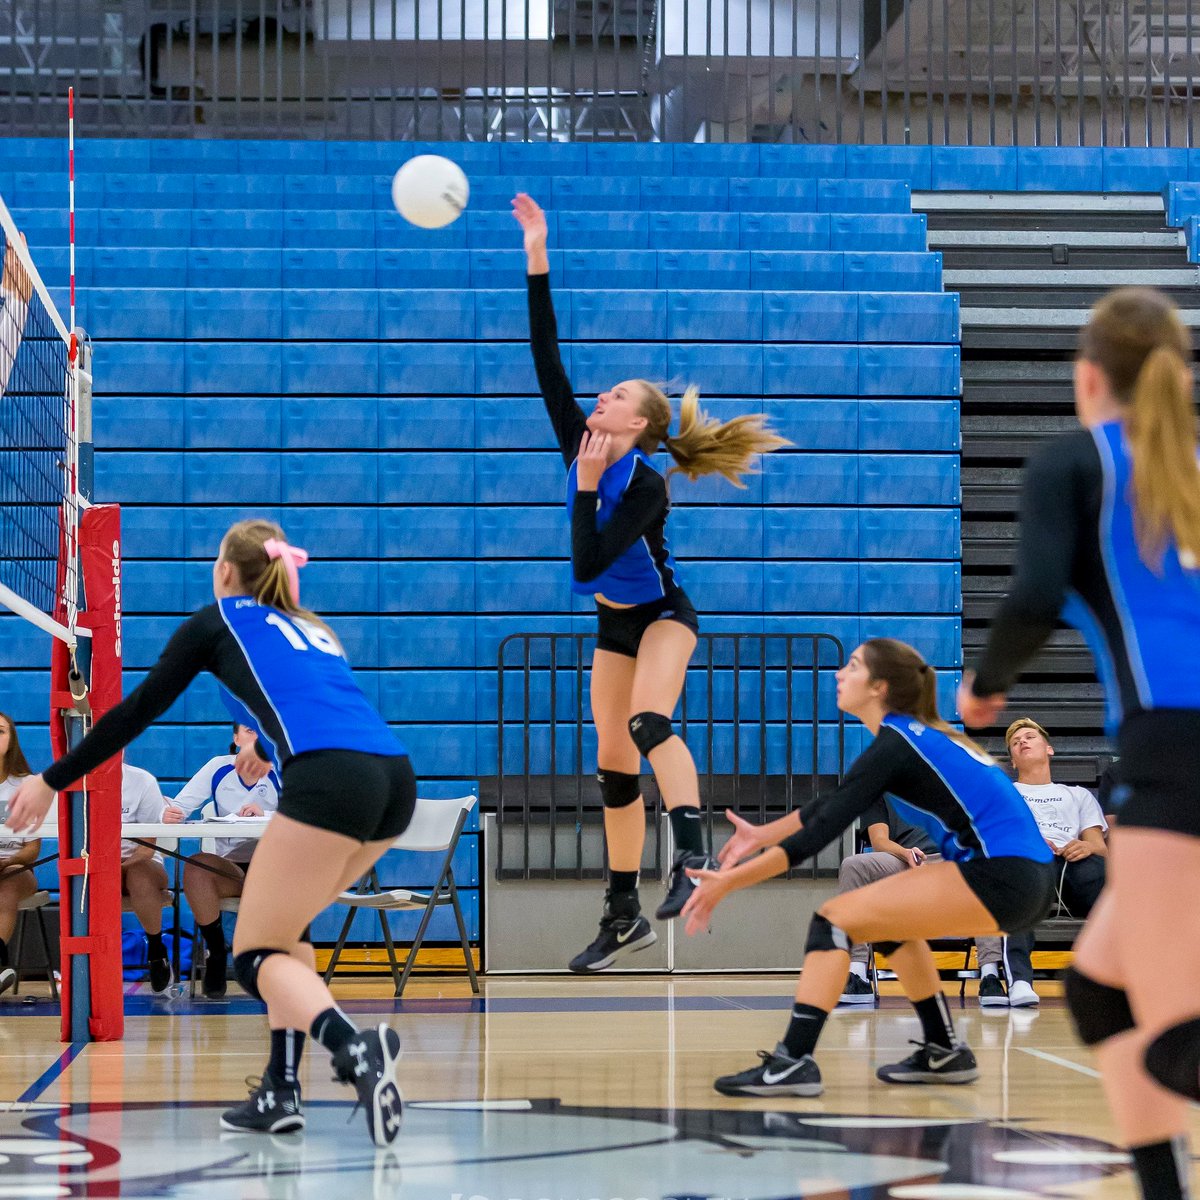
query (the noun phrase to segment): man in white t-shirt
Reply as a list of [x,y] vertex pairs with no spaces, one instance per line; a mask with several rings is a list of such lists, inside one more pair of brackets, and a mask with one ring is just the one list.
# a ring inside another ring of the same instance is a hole
[[[1056,856],[1059,896],[1067,913],[1085,919],[1098,899],[1106,878],[1107,823],[1095,796],[1085,788],[1053,783],[1049,763],[1055,753],[1045,730],[1031,718],[1019,718],[1006,730],[1006,744],[1017,775],[1016,786],[1026,801],[1048,846]],[[982,1007],[1002,1006],[1031,1007],[1040,1001],[1032,986],[1033,974],[1031,958],[1035,940],[1032,932],[1001,938],[979,938],[976,943],[981,972],[980,1001]],[[1007,997],[999,977],[999,965],[1006,957],[1009,982]]]
[[[164,893],[168,886],[167,874],[161,856],[153,847],[122,839],[122,890],[147,935],[149,976],[152,989],[157,994],[165,993],[173,981],[173,972],[168,953],[162,938],[162,913]],[[166,802],[155,776],[127,763],[123,766],[121,823],[161,823]]]

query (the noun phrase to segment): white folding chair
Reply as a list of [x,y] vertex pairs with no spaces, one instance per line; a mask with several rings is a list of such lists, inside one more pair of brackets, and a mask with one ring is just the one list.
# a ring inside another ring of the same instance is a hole
[[[418,799],[409,828],[393,843],[393,848],[414,852],[443,853],[441,869],[432,888],[428,891],[381,887],[376,869],[372,869],[359,883],[355,890],[341,893],[337,902],[346,906],[349,910],[324,976],[326,984],[332,979],[341,957],[354,917],[359,909],[371,909],[377,912],[398,997],[402,995],[434,912],[441,907],[451,906],[456,920],[460,942],[473,993],[479,990],[469,941],[452,869],[452,863],[461,834],[469,814],[477,802],[476,796],[448,800]],[[395,947],[387,916],[389,912],[423,910],[423,915],[401,971],[395,953]],[[347,962],[346,966],[369,965],[362,961]]]

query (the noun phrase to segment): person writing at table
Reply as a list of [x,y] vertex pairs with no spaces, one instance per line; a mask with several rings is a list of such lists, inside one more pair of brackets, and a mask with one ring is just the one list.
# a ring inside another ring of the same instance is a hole
[[[183,889],[204,941],[206,954],[202,983],[204,995],[212,1000],[224,997],[227,986],[227,949],[221,914],[220,901],[242,895],[247,866],[257,844],[254,838],[217,838],[214,854],[203,852],[189,858],[184,868]],[[259,732],[246,724],[234,724],[230,754],[212,758],[193,776],[163,813],[164,824],[182,822],[188,814],[208,803],[213,803],[217,816],[262,817],[277,810],[281,785],[274,769],[255,781],[242,776],[243,750],[255,747]]]

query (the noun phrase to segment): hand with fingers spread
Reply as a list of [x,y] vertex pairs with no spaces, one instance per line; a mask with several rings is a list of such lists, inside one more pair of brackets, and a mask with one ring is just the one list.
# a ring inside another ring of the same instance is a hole
[[729,892],[728,875],[723,875],[720,871],[687,869],[687,875],[697,883],[681,913],[685,921],[685,930],[689,937],[708,929],[711,923],[713,912]]
[[527,270],[529,275],[549,274],[549,264],[547,252],[548,227],[545,211],[526,193],[520,193],[511,201],[514,216],[523,229],[524,235],[524,246],[527,256]]
[[1006,706],[1007,696],[1001,693],[985,697],[976,696],[973,691],[974,673],[969,671],[964,673],[957,694],[957,704],[962,722],[969,728],[984,728],[995,723]]
[[576,464],[578,490],[589,492],[595,491],[607,466],[612,438],[607,434],[594,434],[585,432],[582,438]]
[[736,866],[742,861],[772,843],[764,836],[762,828],[739,816],[732,809],[727,809],[725,815],[734,828],[733,834],[718,853],[717,857],[722,869],[728,869]]
[[44,781],[41,775],[25,777],[10,800],[8,808],[7,823],[10,828],[19,833],[32,831],[42,825],[56,794]]

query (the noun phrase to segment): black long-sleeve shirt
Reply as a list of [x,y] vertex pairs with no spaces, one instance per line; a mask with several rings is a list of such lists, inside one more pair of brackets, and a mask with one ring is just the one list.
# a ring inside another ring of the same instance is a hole
[[578,490],[576,461],[587,424],[561,360],[548,274],[527,276],[531,348],[539,387],[568,472],[568,505],[571,515],[573,590],[582,594],[600,593],[615,603],[638,604],[662,598],[678,589],[677,569],[667,544],[665,528],[669,505],[666,482],[643,452],[635,448],[606,469],[596,490]]

